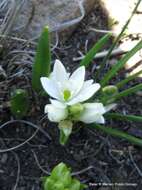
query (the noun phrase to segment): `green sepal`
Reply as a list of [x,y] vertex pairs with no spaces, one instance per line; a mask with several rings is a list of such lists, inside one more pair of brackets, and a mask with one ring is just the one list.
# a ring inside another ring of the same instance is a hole
[[44,189],[45,190],[54,190],[54,187],[53,189],[54,186],[54,182],[55,184],[54,180],[51,179],[53,178],[47,177],[43,185]]
[[61,121],[58,126],[60,130],[60,143],[61,145],[65,145],[67,142],[69,137],[72,132],[72,127],[73,125],[71,121],[65,120],[66,121]]

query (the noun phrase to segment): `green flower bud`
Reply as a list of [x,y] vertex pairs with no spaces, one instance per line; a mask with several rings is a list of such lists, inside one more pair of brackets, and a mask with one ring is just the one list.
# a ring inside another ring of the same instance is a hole
[[12,113],[19,118],[21,118],[25,116],[26,116],[29,106],[28,95],[27,91],[26,91],[22,89],[16,89],[11,95],[11,97],[10,102],[11,106],[10,108]]
[[83,112],[84,108],[85,107],[81,104],[80,103],[73,105],[69,107],[69,111],[71,115],[76,117],[77,116],[78,116]]
[[102,89],[103,95],[109,97],[107,96],[112,96],[118,93],[118,88],[116,86],[112,85],[109,85],[107,86]]

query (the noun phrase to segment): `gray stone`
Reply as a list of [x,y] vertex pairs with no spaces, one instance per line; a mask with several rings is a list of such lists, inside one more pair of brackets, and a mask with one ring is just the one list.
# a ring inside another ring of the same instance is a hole
[[[25,1],[17,20],[16,19],[17,27],[20,28],[25,27],[25,25],[27,26],[25,30],[24,29],[24,34],[26,31],[26,36],[28,36],[28,38],[36,38],[40,35],[42,28],[46,25],[48,25],[51,31],[59,31],[74,25],[81,21],[85,14],[89,12],[92,8],[96,0],[84,0],[81,4],[82,0],[37,0],[31,0],[29,1]],[[70,32],[70,30],[67,31]]]
[[3,153],[1,160],[0,159],[1,163],[5,164],[7,162],[8,156],[6,153],[4,155]]

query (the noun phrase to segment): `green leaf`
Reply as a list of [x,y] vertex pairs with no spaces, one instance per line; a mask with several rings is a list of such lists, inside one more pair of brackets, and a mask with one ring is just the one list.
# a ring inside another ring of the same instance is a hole
[[40,79],[41,77],[45,77],[49,76],[50,72],[51,62],[51,54],[50,47],[49,30],[47,26],[43,28],[43,30],[38,43],[37,51],[35,59],[35,63],[33,64],[32,77],[32,85],[33,89],[37,91],[38,92],[42,90]]
[[139,85],[135,85],[135,86],[125,90],[111,97],[111,99],[106,99],[105,102],[111,103],[115,101],[116,100],[118,100],[122,98],[137,92],[137,91],[142,90],[142,84],[137,84]]
[[120,33],[117,38],[116,38],[114,42],[110,48],[108,53],[106,57],[103,59],[100,69],[99,69],[96,77],[98,78],[98,76],[101,72],[103,68],[104,68],[106,63],[107,63],[107,61],[110,57],[113,50],[116,46],[120,40],[128,26],[131,20],[135,14],[139,5],[140,5],[141,1],[142,0],[138,0],[132,12],[132,13],[127,21],[123,27]]
[[117,113],[106,113],[104,116],[109,119],[111,119],[109,118],[119,120],[126,121],[141,122],[142,122],[142,116],[130,115],[125,115]]
[[107,43],[111,36],[110,32],[109,34],[107,34],[100,39],[89,51],[85,56],[83,60],[81,61],[80,66],[83,66],[88,67],[91,62],[94,58],[96,54],[97,53],[98,53],[101,48]]
[[87,187],[86,185],[82,184],[76,179],[72,178],[71,173],[70,167],[69,169],[64,163],[61,163],[54,167],[54,169],[52,171],[50,176],[48,177],[46,177],[42,178],[44,190],[82,190]]
[[121,81],[116,84],[117,88],[121,88],[130,81],[134,79],[141,74],[142,74],[142,70],[139,71],[134,74],[129,76],[125,79]]
[[43,188],[44,186],[44,190],[55,190],[53,189],[54,183],[54,181],[49,177],[47,177],[45,181],[44,179]]
[[54,184],[54,190],[64,190],[65,189],[64,185],[60,182],[58,182]]
[[123,132],[117,129],[116,129],[109,127],[104,126],[97,124],[92,125],[90,126],[96,129],[100,130],[106,133],[107,134],[117,137],[124,139],[130,142],[135,145],[142,146],[142,139],[138,138],[128,134],[128,133]]
[[61,182],[64,186],[65,187],[69,186],[71,182],[71,176],[70,169],[63,163],[61,163],[57,165],[53,170],[51,174],[51,178],[55,181],[60,181],[60,184]]
[[87,186],[82,184],[76,179],[72,179],[71,186],[70,184],[69,190],[84,190],[82,189],[87,188]]
[[57,166],[56,165],[52,171],[51,176],[54,180],[59,180],[60,179],[63,174],[64,176],[64,173],[68,172],[68,167],[63,163],[59,163]]
[[80,190],[80,182],[78,180],[74,179],[73,179],[71,184],[69,188],[71,190]]
[[133,55],[142,48],[142,39],[136,46],[123,57],[112,67],[113,68],[108,71],[100,82],[101,86],[103,87],[108,83],[110,79],[116,75],[117,73],[126,63]]
[[26,116],[28,111],[29,105],[28,95],[27,91],[26,91],[22,89],[17,89],[12,93],[10,101],[11,108],[10,106],[11,111],[16,117],[20,118]]

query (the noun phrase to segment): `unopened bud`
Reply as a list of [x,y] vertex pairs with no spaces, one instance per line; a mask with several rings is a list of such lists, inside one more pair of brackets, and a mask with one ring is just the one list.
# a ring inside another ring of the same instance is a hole
[[85,107],[81,104],[79,103],[74,105],[73,105],[69,107],[69,110],[70,114],[74,116],[79,115],[83,112],[84,108]]
[[112,96],[118,93],[118,88],[117,87],[113,85],[109,85],[109,86],[104,87],[102,90],[104,96]]

